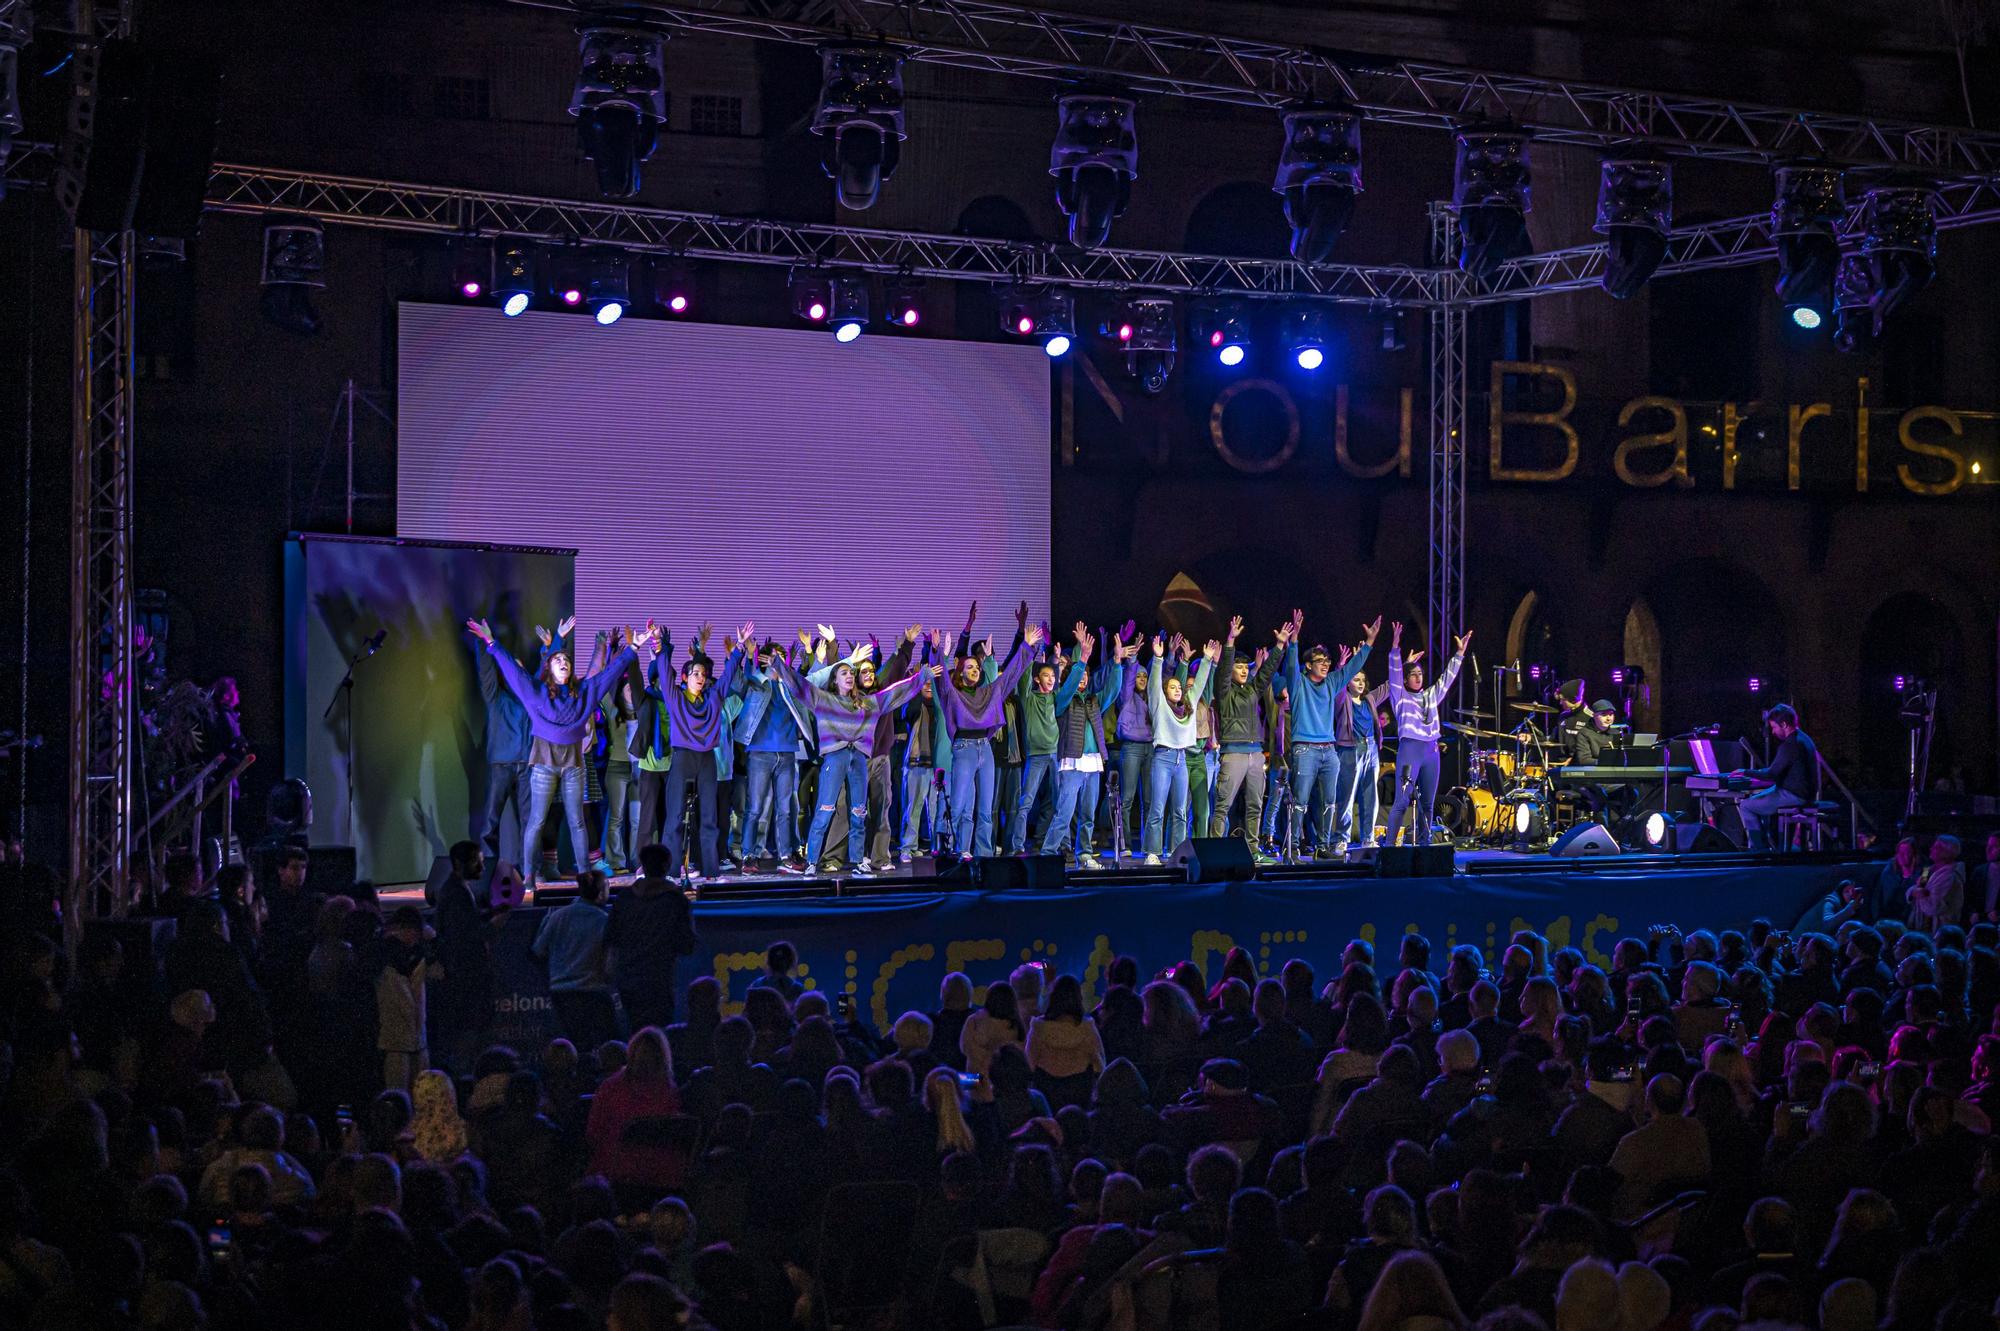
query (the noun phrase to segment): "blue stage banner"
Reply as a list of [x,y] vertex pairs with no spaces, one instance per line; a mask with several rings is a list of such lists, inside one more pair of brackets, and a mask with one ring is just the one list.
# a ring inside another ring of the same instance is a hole
[[[1663,922],[1689,929],[1743,927],[1760,915],[1787,929],[1842,878],[1875,867],[1834,864],[1773,867],[1682,868],[1668,873],[1546,872],[1405,879],[1128,887],[1074,887],[1056,892],[902,894],[821,900],[719,901],[695,907],[701,947],[678,981],[709,972],[723,982],[727,1010],[736,1011],[770,941],[787,938],[799,949],[798,975],[807,988],[853,995],[858,1012],[882,1030],[905,1010],[933,1010],[944,974],[962,970],[980,993],[1024,961],[1043,960],[1055,971],[1076,973],[1092,1003],[1113,956],[1135,955],[1145,974],[1187,957],[1208,973],[1232,945],[1247,947],[1261,974],[1275,974],[1293,956],[1309,961],[1323,982],[1336,974],[1340,949],[1356,936],[1392,950],[1401,934],[1421,931],[1432,943],[1435,970],[1451,947],[1470,943],[1495,962],[1513,932],[1528,927],[1604,966],[1617,940]],[[496,943],[502,1037],[529,1047],[554,1031],[543,968],[528,953],[543,910],[517,909]]]

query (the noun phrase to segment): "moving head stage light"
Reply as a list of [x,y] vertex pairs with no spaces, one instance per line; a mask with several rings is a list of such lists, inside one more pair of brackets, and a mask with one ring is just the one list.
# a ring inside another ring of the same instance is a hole
[[601,24],[581,28],[581,64],[568,111],[577,118],[580,148],[596,167],[600,191],[609,198],[635,197],[641,186],[640,165],[651,157],[667,115],[663,55],[665,38],[660,33],[629,25]]
[[1527,150],[1530,136],[1511,125],[1471,125],[1457,131],[1453,197],[1459,223],[1461,270],[1481,279],[1491,276],[1501,265],[1530,251],[1525,218],[1531,206],[1531,178]]
[[1783,164],[1774,170],[1775,196],[1771,217],[1772,232],[1778,253],[1779,276],[1774,290],[1796,324],[1804,328],[1818,327],[1832,297],[1835,275],[1842,263],[1837,232],[1847,210],[1843,175],[1837,167],[1812,162]]
[[906,137],[901,53],[882,43],[826,45],[820,48],[823,87],[811,131],[822,138],[822,163],[827,175],[835,181],[838,200],[846,208],[860,210],[871,207],[898,165],[901,141]]
[[1051,148],[1050,174],[1056,178],[1056,197],[1059,208],[1069,220],[1068,234],[1071,243],[1087,250],[1107,243],[1113,222],[1126,208],[1137,172],[1136,103],[1130,97],[1108,89],[1081,89],[1058,96],[1059,125]]
[[1290,252],[1294,259],[1311,264],[1325,264],[1353,215],[1361,189],[1361,114],[1350,107],[1309,104],[1284,113],[1284,140],[1273,188],[1282,198],[1286,218],[1292,230]]
[[1673,211],[1673,167],[1667,159],[1645,155],[1610,157],[1602,162],[1595,232],[1607,236],[1607,262],[1599,284],[1614,299],[1629,299],[1644,287],[1666,256]]

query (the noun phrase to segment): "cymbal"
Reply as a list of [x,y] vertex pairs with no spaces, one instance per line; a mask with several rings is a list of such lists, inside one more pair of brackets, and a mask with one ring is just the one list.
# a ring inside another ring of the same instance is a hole
[[1508,733],[1483,729],[1454,722],[1443,722],[1444,728],[1472,737],[1506,740],[1512,738]]
[[1465,708],[1455,709],[1454,715],[1485,720],[1497,720],[1497,715],[1492,712],[1485,712]]
[[1539,703],[1515,701],[1510,701],[1508,705],[1517,710],[1535,713],[1553,715],[1559,715],[1561,711],[1559,707]]

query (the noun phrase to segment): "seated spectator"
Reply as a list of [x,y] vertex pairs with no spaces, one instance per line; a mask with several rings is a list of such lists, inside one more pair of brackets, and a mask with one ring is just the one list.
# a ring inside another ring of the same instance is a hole
[[1251,987],[1239,978],[1229,977],[1219,983],[1211,996],[1215,1008],[1205,1018],[1197,1045],[1197,1051],[1203,1058],[1232,1057],[1237,1047],[1255,1028]]
[[971,1090],[975,1101],[991,1101],[993,1093],[988,1076],[995,1053],[1004,1046],[1022,1046],[1026,1033],[1021,1021],[1014,991],[1009,982],[997,982],[989,987],[983,1007],[971,1013],[963,1024],[959,1045],[963,1058],[963,1070],[982,1078]]
[[1325,1290],[1324,1306],[1337,1313],[1350,1314],[1367,1303],[1387,1266],[1400,1254],[1423,1249],[1418,1237],[1414,1204],[1400,1188],[1386,1184],[1369,1192],[1363,1207],[1364,1233],[1342,1255]]
[[687,1171],[686,1147],[664,1141],[664,1127],[656,1122],[681,1113],[681,1094],[676,1090],[670,1048],[663,1031],[646,1026],[628,1040],[626,1065],[600,1084],[593,1099],[585,1128],[591,1170],[634,1197],[680,1188]]
[[237,1127],[238,1144],[219,1153],[203,1171],[194,1201],[204,1213],[218,1214],[227,1210],[231,1180],[236,1170],[253,1164],[266,1171],[273,1205],[289,1206],[313,1199],[317,1188],[308,1169],[282,1149],[285,1121],[275,1109],[261,1105],[242,1117]]
[[764,972],[751,982],[751,987],[773,989],[788,1004],[795,1003],[805,991],[804,986],[792,973],[799,960],[795,946],[788,941],[779,941],[770,945],[765,952]]
[[1249,1089],[1247,1072],[1241,1063],[1227,1059],[1211,1059],[1202,1065],[1196,1088],[1161,1113],[1167,1139],[1188,1153],[1210,1143],[1231,1144],[1245,1159],[1264,1143],[1274,1141],[1283,1127],[1283,1115],[1274,1101]]
[[1093,1088],[1088,1124],[1089,1139],[1094,1153],[1114,1166],[1131,1166],[1142,1148],[1163,1140],[1164,1129],[1159,1113],[1152,1107],[1145,1079],[1131,1060],[1116,1057],[1106,1067]]
[[1438,1040],[1437,1047],[1440,1071],[1426,1086],[1420,1097],[1432,1116],[1433,1124],[1441,1128],[1465,1108],[1478,1093],[1480,1048],[1476,1039],[1470,1032],[1462,1029],[1445,1032]]
[[1356,1331],[1464,1331],[1468,1324],[1437,1260],[1421,1250],[1398,1251],[1383,1267],[1360,1312]]
[[1097,1025],[1085,1018],[1080,984],[1074,975],[1059,975],[1050,989],[1044,1014],[1031,1018],[1024,1050],[1037,1087],[1053,1108],[1087,1104],[1094,1076],[1104,1067],[1105,1053]]
[[1217,1301],[1229,1323],[1246,1327],[1273,1327],[1304,1312],[1314,1302],[1303,1248],[1286,1237],[1280,1225],[1278,1201],[1269,1191],[1259,1188],[1245,1188],[1232,1194],[1223,1241],[1224,1256],[1217,1274]]
[[1280,981],[1265,979],[1258,984],[1253,997],[1254,1030],[1237,1045],[1233,1056],[1245,1066],[1251,1088],[1260,1092],[1311,1082],[1316,1062],[1308,1034],[1288,1017],[1285,990]]
[[715,1060],[715,1035],[721,1020],[721,987],[713,976],[698,976],[687,986],[686,1019],[666,1028],[673,1065],[684,1084],[696,1071],[711,1066]]
[[1640,1125],[1620,1139],[1609,1165],[1623,1179],[1616,1205],[1620,1218],[1632,1219],[1668,1196],[1679,1185],[1700,1182],[1708,1176],[1710,1160],[1707,1131],[1698,1120],[1684,1116],[1685,1086],[1677,1076],[1659,1075],[1648,1082],[1640,1111]]
[[1393,1046],[1382,1055],[1375,1078],[1349,1098],[1331,1125],[1331,1135],[1348,1147],[1349,1167],[1344,1180],[1351,1188],[1366,1189],[1382,1181],[1385,1154],[1399,1139],[1423,1137],[1430,1121],[1430,1111],[1421,1099],[1423,1084],[1417,1056],[1405,1046]]

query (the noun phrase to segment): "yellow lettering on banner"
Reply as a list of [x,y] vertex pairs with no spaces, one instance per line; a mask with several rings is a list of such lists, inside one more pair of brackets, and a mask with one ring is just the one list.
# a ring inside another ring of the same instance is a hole
[[731,977],[738,972],[762,973],[764,968],[764,954],[760,952],[717,953],[714,958],[713,974],[721,988],[722,1003],[721,1008],[725,1015],[734,1015],[741,1012],[743,1005],[741,1000],[730,1000]]
[[1569,916],[1565,915],[1554,919],[1543,932],[1548,941],[1550,954],[1570,945],[1572,922]]
[[1365,465],[1355,462],[1349,447],[1349,387],[1343,383],[1337,387],[1334,432],[1334,449],[1337,462],[1348,475],[1361,479],[1376,479],[1395,473],[1405,478],[1411,476],[1412,452],[1413,389],[1405,387],[1400,391],[1400,425],[1398,451],[1380,463]]
[[[1620,428],[1627,426],[1635,416],[1644,411],[1665,410],[1671,418],[1671,428],[1660,432],[1630,436],[1620,440],[1614,455],[1613,464],[1615,472],[1624,483],[1639,488],[1652,488],[1671,483],[1686,488],[1696,484],[1689,471],[1687,417],[1683,404],[1674,398],[1654,395],[1635,398],[1625,404],[1616,420]],[[1671,467],[1656,473],[1639,473],[1630,468],[1631,453],[1670,445],[1674,449]]]
[[[1301,429],[1300,416],[1296,402],[1282,383],[1265,379],[1250,379],[1231,383],[1218,394],[1211,407],[1210,430],[1213,445],[1231,467],[1247,475],[1266,474],[1279,469],[1295,455],[1300,441]],[[1276,398],[1286,415],[1287,433],[1283,446],[1269,458],[1257,459],[1241,457],[1229,445],[1224,423],[1227,406],[1236,396],[1253,389],[1262,390]]]
[[1106,970],[1115,957],[1108,935],[1099,934],[1095,938],[1081,981],[1085,1003],[1094,1005],[1096,998],[1095,982]]
[[[1574,373],[1561,367],[1531,362],[1494,361],[1491,366],[1489,408],[1489,476],[1492,480],[1547,482],[1563,480],[1573,473],[1580,457],[1579,434],[1567,419],[1577,404],[1577,388]],[[1533,425],[1554,428],[1565,437],[1565,461],[1557,467],[1543,469],[1506,467],[1503,458],[1504,429],[1509,425]],[[1508,373],[1554,377],[1563,387],[1563,402],[1557,410],[1544,412],[1509,411],[1503,407],[1505,378]]]
[[1870,411],[1867,405],[1869,382],[1867,376],[1860,376],[1857,381],[1856,438],[1856,491],[1863,494],[1869,490],[1869,451]]
[[1600,913],[1585,928],[1580,947],[1590,964],[1606,969],[1610,966],[1611,958],[1596,947],[1596,936],[1601,933],[1615,933],[1620,925],[1617,919]]
[[889,1013],[888,996],[892,977],[905,965],[913,961],[931,961],[936,954],[934,945],[926,943],[911,945],[894,950],[887,961],[882,964],[873,983],[871,1009],[877,1031],[887,1032],[893,1022]]
[[1963,435],[1962,419],[1957,412],[1938,406],[1919,406],[1905,413],[1898,422],[1898,439],[1904,449],[1917,455],[1948,460],[1954,472],[1948,482],[1929,482],[1918,479],[1906,462],[1898,464],[1898,476],[1905,488],[1917,495],[1940,496],[1954,494],[1964,483],[1968,474],[1965,456],[1940,443],[1929,443],[1915,439],[1911,427],[1919,421],[1936,420],[1944,422],[1953,438]]
[[1804,426],[1814,419],[1831,416],[1831,406],[1825,403],[1816,403],[1802,408],[1797,404],[1790,405],[1787,453],[1787,485],[1789,490],[1796,491],[1801,488],[1801,438]]
[[[1001,960],[1008,954],[1005,939],[990,938],[970,940],[955,940],[946,944],[945,967],[947,972],[969,972],[971,962]],[[975,985],[974,1002],[984,1002],[986,985]]]
[[1735,402],[1723,403],[1722,450],[1723,486],[1724,490],[1734,489],[1737,465],[1740,460],[1737,442],[1741,421]]
[[1219,966],[1212,972],[1206,956],[1210,951],[1224,955],[1236,944],[1230,935],[1216,930],[1196,930],[1191,939],[1190,959],[1206,980],[1212,974],[1219,976]]

